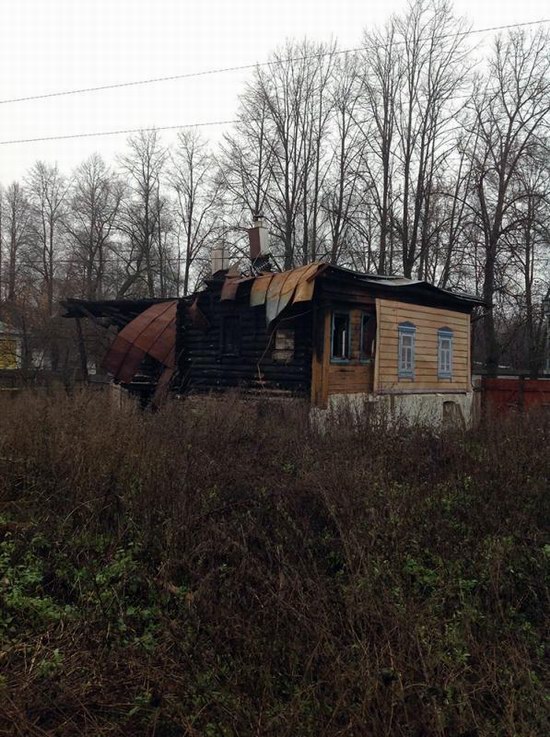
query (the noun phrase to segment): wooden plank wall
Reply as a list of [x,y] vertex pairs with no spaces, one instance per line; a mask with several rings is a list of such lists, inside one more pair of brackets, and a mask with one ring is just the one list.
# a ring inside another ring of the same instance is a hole
[[[469,391],[471,387],[470,356],[470,315],[452,310],[434,307],[430,307],[383,299],[376,299],[378,328],[374,388],[374,392],[389,392],[404,393],[427,390],[440,391]],[[398,325],[406,321],[413,323],[416,328],[415,379],[398,379]],[[454,334],[453,349],[453,372],[452,379],[438,379],[438,329],[443,327],[451,328]]]
[[[311,397],[312,404],[321,408],[326,408],[329,395],[340,394],[371,393],[373,389],[374,367],[374,360],[368,363],[360,361],[361,315],[364,310],[374,313],[374,304],[360,308],[352,308],[348,305],[331,305],[317,306],[314,319],[315,347],[312,358],[312,374]],[[331,333],[332,313],[334,309],[350,313],[351,331],[351,356],[349,362],[343,363],[334,363],[330,361],[331,347]]]
[[[295,328],[295,349],[293,358],[287,363],[273,360],[274,342],[271,331],[267,329],[265,307],[249,307],[249,293],[243,289],[235,301],[220,302],[218,290],[206,290],[200,294],[198,306],[210,325],[206,330],[193,326],[188,320],[184,320],[183,333],[178,335],[181,354],[180,371],[182,378],[182,391],[207,391],[228,389],[232,387],[304,395],[309,394],[311,379],[312,338],[311,334],[312,310],[309,304],[297,305],[286,311],[274,327]],[[224,315],[238,315],[240,320],[241,342],[239,355],[221,355],[221,328]]]
[[328,365],[328,394],[343,394],[366,393],[372,392],[374,369],[372,362],[368,363],[360,361],[360,349],[361,321],[362,309],[349,309],[351,329],[351,357],[349,363],[334,363],[330,361],[330,341],[331,325],[330,314],[326,328],[328,335],[328,349],[326,353]]

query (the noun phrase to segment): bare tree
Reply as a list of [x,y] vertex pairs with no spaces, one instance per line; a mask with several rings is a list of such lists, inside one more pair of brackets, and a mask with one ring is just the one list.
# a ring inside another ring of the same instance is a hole
[[[371,252],[371,258],[378,260],[375,267],[379,274],[393,271],[393,234],[394,208],[393,179],[396,162],[394,141],[397,135],[396,126],[396,109],[400,80],[399,55],[396,45],[396,22],[393,18],[382,31],[365,32],[364,37],[364,49],[358,61],[360,67],[362,95],[360,101],[361,108],[358,114],[362,118],[359,123],[365,143],[359,170],[363,184],[363,212],[366,207],[374,209],[377,214],[379,234],[379,251],[377,255]],[[357,225],[359,232],[364,231],[359,219]]]
[[7,188],[4,198],[4,225],[6,236],[7,254],[7,273],[5,295],[8,302],[15,303],[19,295],[19,276],[22,266],[23,249],[28,245],[30,236],[30,204],[20,183],[14,182]]
[[413,5],[405,16],[396,18],[395,26],[400,44],[399,96],[395,111],[401,178],[400,188],[401,214],[396,223],[401,242],[403,274],[409,278],[416,267],[421,277],[430,245],[432,200],[435,180],[438,172],[442,171],[454,147],[454,138],[446,133],[455,116],[455,111],[449,103],[465,80],[467,51],[464,40],[465,23],[455,18],[448,0],[421,0]]
[[518,321],[521,325],[526,363],[531,375],[536,376],[542,367],[544,361],[542,300],[548,287],[547,276],[550,259],[550,227],[547,216],[550,205],[550,162],[547,145],[539,146],[540,158],[533,157],[519,172],[514,190],[513,220],[517,223],[517,227],[503,236],[511,253],[511,273],[507,281],[514,289],[514,296],[518,310]]
[[367,217],[366,210],[375,210],[379,231],[377,247],[368,242],[369,259],[380,273],[392,273],[396,268],[409,277],[415,272],[423,279],[435,269],[431,251],[440,249],[445,206],[439,201],[441,185],[449,168],[449,160],[455,149],[452,121],[456,115],[455,94],[466,81],[465,23],[454,17],[450,3],[445,0],[421,0],[409,6],[403,15],[392,17],[383,30],[366,32],[358,67],[362,85],[360,113],[354,116],[365,140],[360,168],[364,222],[357,217],[356,229],[365,236],[372,231],[372,212]]
[[2,187],[0,183],[0,302],[1,304],[4,290],[4,281],[3,277],[4,263],[4,197],[4,192]]
[[95,153],[80,165],[75,174],[71,192],[70,209],[65,220],[65,226],[70,237],[69,250],[71,261],[81,275],[82,283],[81,292],[89,299],[100,299],[104,297],[109,276],[109,268],[114,257],[111,247],[123,198],[124,189],[120,180],[110,171],[101,157]]
[[[303,264],[316,260],[320,254],[323,228],[320,219],[323,210],[323,190],[333,157],[330,150],[329,139],[330,125],[338,96],[340,104],[339,113],[342,108],[342,89],[335,95],[333,91],[335,80],[341,76],[335,68],[335,58],[336,45],[322,45],[315,49],[313,58],[305,68],[304,73],[306,82],[303,97],[303,120],[301,134],[304,140],[304,174],[302,182],[302,197],[301,260]],[[342,156],[342,139],[346,159],[349,130],[349,117],[344,113],[343,119],[338,115],[339,144],[337,155]],[[349,77],[342,73],[342,87],[349,85]],[[343,195],[340,205],[344,206]],[[344,162],[343,167],[345,172],[346,166]]]
[[120,259],[125,262],[126,277],[118,291],[121,296],[131,290],[144,291],[150,297],[156,296],[159,285],[159,263],[162,257],[163,240],[159,235],[162,231],[161,213],[160,207],[164,200],[161,194],[161,177],[167,157],[167,151],[161,144],[158,132],[154,131],[143,131],[128,139],[129,152],[121,158],[122,169],[128,180],[130,195],[122,207],[120,227],[127,239],[127,248],[119,253]]
[[269,66],[256,69],[252,80],[242,98],[238,124],[233,134],[225,139],[224,158],[230,165],[222,168],[226,189],[230,194],[241,188],[246,194],[241,196],[241,201],[251,213],[263,212],[269,222],[278,258],[286,269],[317,257],[322,186],[328,164],[326,147],[332,102],[331,83],[335,47],[304,42],[290,43],[273,54]]
[[179,251],[178,261],[183,263],[182,289],[184,295],[188,294],[192,270],[197,260],[205,251],[208,244],[212,243],[215,236],[219,231],[216,209],[218,197],[222,184],[220,178],[213,175],[215,168],[213,157],[209,154],[206,144],[195,130],[182,132],[178,136],[178,142],[172,158],[172,168],[171,181],[176,197],[177,220],[181,228],[181,242],[183,246]]
[[361,162],[364,157],[366,138],[361,126],[357,124],[357,117],[361,114],[360,109],[363,88],[357,72],[358,60],[356,56],[347,54],[335,64],[332,107],[334,122],[334,132],[332,136],[333,155],[330,169],[325,179],[323,190],[323,206],[326,212],[330,229],[330,244],[329,259],[333,264],[349,258],[349,250],[354,230],[360,230],[363,221],[361,209],[365,202],[361,197]]
[[39,160],[29,173],[28,189],[31,212],[30,227],[31,231],[28,250],[28,262],[31,269],[40,275],[46,299],[47,314],[51,316],[54,312],[55,281],[62,249],[62,223],[66,212],[68,184],[55,165],[49,165]]
[[[489,62],[488,78],[480,80],[475,98],[473,123],[476,133],[475,145],[472,150],[472,164],[475,186],[475,201],[476,218],[483,254],[483,297],[488,305],[494,304],[498,288],[497,275],[503,264],[506,242],[504,237],[520,227],[523,219],[516,206],[518,201],[529,196],[516,185],[527,163],[537,154],[541,133],[548,128],[548,116],[550,112],[550,33],[542,30],[532,35],[522,32],[514,32],[496,40],[492,57]],[[494,310],[488,310],[483,320],[486,367],[494,374],[498,368],[499,352]]]
[[235,217],[249,221],[251,215],[262,213],[265,209],[267,196],[271,186],[271,151],[267,136],[267,118],[265,102],[259,99],[253,86],[249,86],[241,97],[241,102],[238,121],[233,132],[225,135],[219,159],[219,172],[226,197],[226,206],[236,211]]

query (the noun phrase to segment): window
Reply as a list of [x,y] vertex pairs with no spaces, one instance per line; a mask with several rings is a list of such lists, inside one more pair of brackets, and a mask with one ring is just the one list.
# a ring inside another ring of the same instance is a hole
[[294,356],[295,338],[294,329],[277,329],[275,333],[274,340],[273,360],[279,362],[286,363],[291,362]]
[[438,378],[448,379],[452,379],[453,341],[453,331],[449,328],[445,327],[438,330]]
[[370,313],[361,313],[360,340],[360,361],[366,362],[372,360],[376,326],[376,319],[374,314]]
[[350,318],[349,313],[334,312],[332,318],[331,354],[331,360],[336,362],[341,361],[348,361],[350,357]]
[[415,344],[416,328],[411,322],[405,322],[398,325],[398,374],[399,378],[405,378],[414,379],[415,361]]
[[240,342],[241,337],[240,324],[240,320],[238,315],[225,315],[222,319],[221,349],[222,355],[231,356],[238,356],[240,353]]

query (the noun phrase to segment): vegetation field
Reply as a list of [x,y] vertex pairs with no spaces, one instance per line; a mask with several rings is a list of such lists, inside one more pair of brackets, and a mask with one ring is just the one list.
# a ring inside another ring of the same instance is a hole
[[251,403],[238,399],[172,402],[154,415],[131,406],[116,408],[107,395],[83,392],[72,396],[25,396],[0,402],[0,734],[25,736],[278,737],[540,737],[549,734],[548,666],[550,417],[516,417],[486,422],[474,431],[435,431],[403,424],[394,427],[377,415],[355,424],[345,412],[331,418],[323,431],[309,423],[306,408],[299,404]]

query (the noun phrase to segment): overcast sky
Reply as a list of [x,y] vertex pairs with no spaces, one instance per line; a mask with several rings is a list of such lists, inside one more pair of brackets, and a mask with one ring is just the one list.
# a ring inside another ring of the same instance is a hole
[[[362,28],[382,24],[391,12],[405,8],[404,0],[232,0],[0,0],[0,100],[251,63],[267,59],[269,52],[289,38],[329,41],[336,37],[343,48],[360,45]],[[233,72],[196,78],[29,102],[0,104],[0,141],[144,127],[164,126],[233,119],[247,72]],[[38,158],[57,163],[66,173],[96,150],[109,161],[124,148],[125,135],[9,145],[0,145],[0,183],[4,184],[21,177]],[[476,28],[550,18],[549,0],[455,0],[456,13],[466,16]],[[205,136],[218,137],[220,128],[204,128]]]

